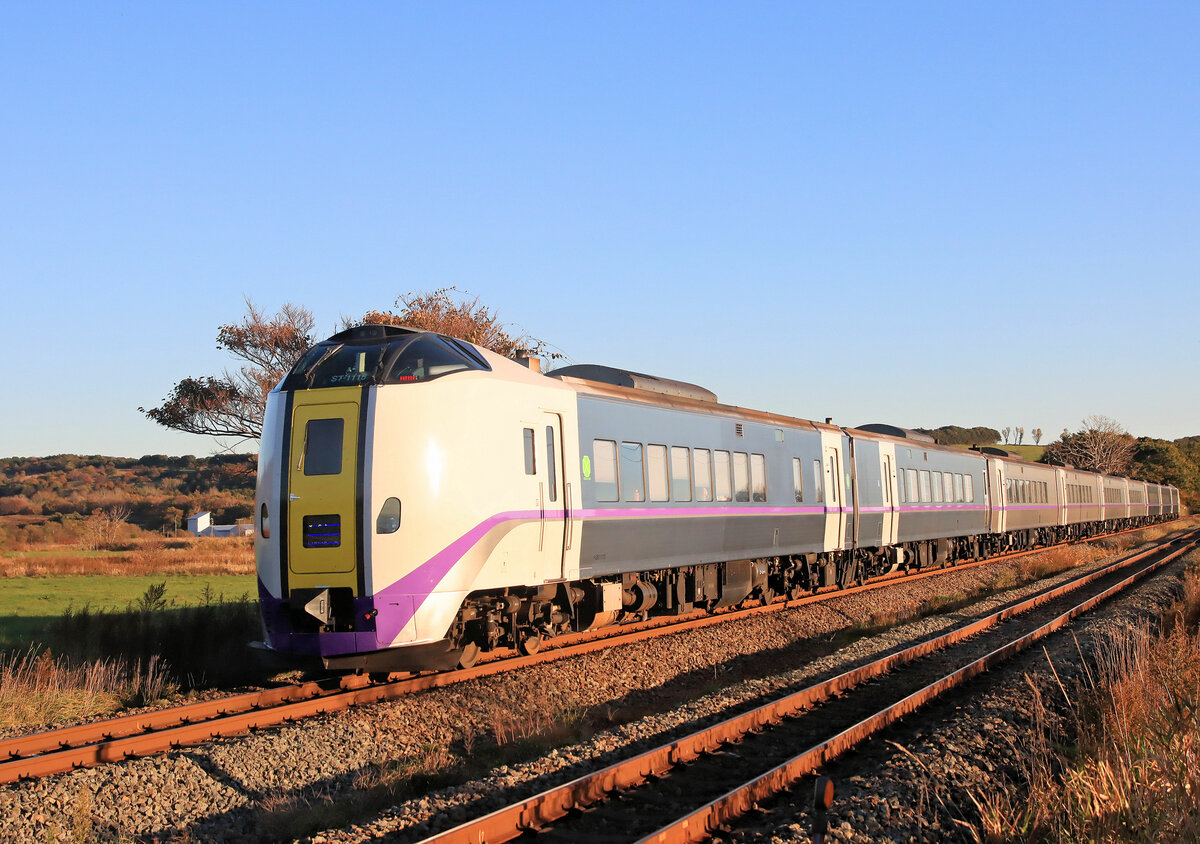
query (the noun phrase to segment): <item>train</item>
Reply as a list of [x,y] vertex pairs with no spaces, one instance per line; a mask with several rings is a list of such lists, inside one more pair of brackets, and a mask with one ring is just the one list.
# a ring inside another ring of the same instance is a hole
[[572,365],[542,372],[537,358],[513,359],[443,334],[395,326],[367,325],[348,329],[312,346],[267,397],[257,475],[255,548],[265,653],[335,671],[376,672],[438,670],[474,664],[481,653],[503,647],[533,653],[550,637],[648,618],[793,597],[828,586],[847,586],[891,571],[939,566],[1172,519],[1180,513],[1179,491],[1172,486],[1025,461],[998,447],[948,447],[921,433],[881,423],[852,428],[722,404],[712,392],[693,384],[602,365]]

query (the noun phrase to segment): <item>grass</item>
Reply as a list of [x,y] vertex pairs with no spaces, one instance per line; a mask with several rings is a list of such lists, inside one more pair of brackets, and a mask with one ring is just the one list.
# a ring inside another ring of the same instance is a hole
[[199,577],[152,575],[133,576],[67,576],[10,578],[0,582],[0,648],[23,648],[36,641],[44,641],[49,625],[69,610],[77,612],[87,607],[89,611],[120,610],[132,605],[151,587],[159,583],[167,583],[168,606],[199,605],[223,595],[228,596],[257,595],[257,584],[253,575]]
[[[1044,727],[1036,730],[1021,757],[1021,783],[1003,783],[972,797],[981,817],[974,836],[981,842],[1116,842],[1132,844],[1200,841],[1200,630],[1200,571],[1192,554],[1193,568],[1186,574],[1184,597],[1168,611],[1158,632],[1127,628],[1109,633],[1074,698],[1074,743],[1062,748]],[[1036,694],[1030,701],[1035,713],[1044,705]]]
[[0,578],[100,575],[105,576],[175,575],[182,576],[252,576],[255,570],[253,543],[249,538],[174,538],[151,537],[128,542],[117,550],[88,550],[62,545],[30,550],[10,550],[0,560]]

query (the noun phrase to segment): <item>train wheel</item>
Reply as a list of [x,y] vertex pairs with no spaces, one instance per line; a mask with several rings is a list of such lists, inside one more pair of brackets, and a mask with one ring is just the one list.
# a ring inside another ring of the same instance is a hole
[[478,644],[470,641],[463,649],[458,662],[459,667],[465,669],[471,668],[477,661],[481,652]]
[[532,656],[540,651],[542,643],[542,637],[536,633],[523,635],[519,644],[519,649],[523,654]]

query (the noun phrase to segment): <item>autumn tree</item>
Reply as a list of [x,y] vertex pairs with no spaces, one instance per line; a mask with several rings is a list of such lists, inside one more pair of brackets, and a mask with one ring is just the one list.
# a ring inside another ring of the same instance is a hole
[[1035,445],[1040,445],[1040,441],[1043,435],[1043,431],[1040,427],[1032,429],[1032,435],[1034,439]]
[[[240,322],[219,327],[216,346],[231,353],[241,363],[235,373],[225,369],[220,376],[187,377],[178,383],[159,407],[138,410],[162,426],[190,433],[243,440],[260,438],[267,393],[280,381],[313,342],[314,320],[308,308],[286,303],[275,316],[268,316],[247,298],[247,313]],[[364,324],[388,324],[433,331],[463,339],[513,358],[519,352],[553,358],[562,356],[548,350],[545,343],[501,321],[496,311],[451,287],[402,295],[395,300],[394,311],[369,310],[359,321],[343,319],[343,328]]]
[[1065,431],[1059,441],[1047,445],[1042,462],[1073,466],[1080,469],[1110,474],[1128,474],[1135,451],[1136,441],[1118,422],[1104,415],[1093,415],[1084,420],[1081,429],[1073,434]]
[[357,322],[343,320],[343,326],[347,328],[357,324],[387,324],[432,331],[461,339],[508,357],[514,357],[519,353],[558,359],[562,355],[549,350],[545,342],[531,336],[499,318],[498,312],[481,303],[478,296],[471,296],[453,286],[434,290],[403,294],[396,299],[391,311],[370,310]]
[[281,380],[312,342],[314,318],[308,309],[288,302],[273,316],[269,316],[247,299],[247,313],[240,322],[220,326],[216,341],[218,347],[230,353],[241,363],[236,371],[225,370],[218,376],[189,377],[178,382],[159,407],[139,410],[152,420],[165,427],[183,432],[242,440],[259,438],[267,393]]

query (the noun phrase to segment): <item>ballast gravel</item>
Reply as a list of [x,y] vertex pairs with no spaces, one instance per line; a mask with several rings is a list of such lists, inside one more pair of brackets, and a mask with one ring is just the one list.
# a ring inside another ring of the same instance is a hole
[[[786,690],[954,625],[963,614],[975,615],[1100,564],[1078,546],[1066,550],[1086,561],[1076,568],[1040,582],[1008,589],[959,612],[929,616],[855,641],[830,653],[832,639],[851,625],[914,613],[924,604],[990,588],[1025,562],[1001,562],[864,593],[551,662],[508,673],[159,755],[0,787],[0,841],[79,840],[84,833],[97,840],[253,842],[282,840],[296,806],[332,806],[372,779],[381,766],[400,766],[439,755],[457,760],[485,742],[512,741],[521,731],[552,732],[564,719],[617,724],[582,741],[492,771],[478,780],[430,791],[340,828],[323,830],[299,839],[317,844],[413,840],[610,763]],[[847,819],[849,840],[862,841],[866,824]]]

